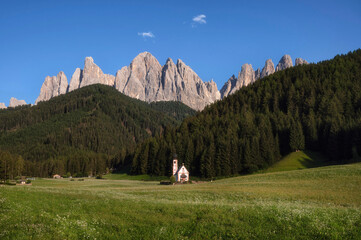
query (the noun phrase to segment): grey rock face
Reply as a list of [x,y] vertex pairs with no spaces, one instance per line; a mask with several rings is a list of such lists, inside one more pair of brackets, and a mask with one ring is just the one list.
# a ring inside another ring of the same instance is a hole
[[35,104],[36,104],[41,101],[46,101],[53,97],[57,96],[61,94],[65,94],[67,91],[68,85],[68,81],[63,71],[59,72],[57,76],[47,76],[41,88],[39,96],[35,102]]
[[261,74],[259,67],[255,72],[255,80],[258,80],[260,78]]
[[[116,76],[104,74],[91,57],[86,57],[84,65],[84,70],[77,68],[72,77],[68,86],[65,74],[61,72],[55,77],[46,77],[39,96],[36,102],[48,100],[53,97],[86,86],[94,84],[102,84],[115,87],[119,91],[131,97],[150,102],[155,101],[179,101],[184,103],[194,109],[201,110],[207,105],[215,101],[235,92],[239,89],[275,72],[274,66],[272,60],[267,60],[263,69],[254,71],[251,64],[244,64],[236,79],[234,75],[227,81],[219,92],[213,79],[209,82],[203,82],[195,72],[181,60],[178,60],[176,64],[169,57],[164,66],[160,65],[157,59],[148,52],[144,52],[135,57],[130,65],[122,68],[116,72]],[[293,66],[290,55],[284,55],[277,66],[276,71],[282,70]],[[296,65],[307,63],[307,61],[300,59],[296,59]]]
[[179,59],[176,64],[169,58],[164,66],[160,65],[157,59],[148,52],[144,52],[135,57],[128,67],[124,67],[118,70],[115,77],[108,74],[104,74],[91,57],[86,57],[83,70],[77,68],[73,74],[68,86],[65,74],[61,72],[55,77],[46,77],[36,103],[47,100],[58,95],[86,86],[94,84],[102,84],[115,87],[117,90],[131,97],[150,102],[155,101],[180,101],[193,108],[199,110],[203,109],[207,105],[221,98],[220,94],[214,81],[207,82],[203,82],[193,70]]
[[220,91],[221,95],[221,97],[222,99],[227,96],[228,96],[231,90],[235,87],[237,80],[237,79],[233,74],[232,77],[228,79],[228,80],[224,85]]
[[259,71],[256,73],[253,69],[251,64],[244,64],[243,66],[242,64],[241,72],[239,72],[237,79],[233,76],[227,81],[220,91],[221,93],[222,98],[234,93],[235,92],[241,88],[255,82],[257,75],[259,75]]
[[[254,82],[255,80],[255,73],[253,69],[251,64],[246,64],[242,65],[241,71],[238,76],[238,82],[240,83],[239,86],[241,87],[246,86]],[[231,93],[239,89],[238,87],[238,89],[231,90]],[[236,83],[236,88],[237,88],[237,84]]]
[[79,88],[80,87],[80,83],[82,79],[83,72],[84,71],[79,68],[76,68],[75,72],[73,74],[69,84],[68,92],[72,91]]
[[309,63],[305,60],[301,58],[296,58],[295,62],[295,66],[301,65],[303,64],[307,64]]
[[131,97],[150,102],[155,101],[180,101],[195,109],[200,110],[213,101],[220,99],[220,94],[215,83],[211,81],[205,84],[192,69],[180,60],[178,60],[176,64],[169,58],[163,67],[159,64],[158,60],[148,52],[145,52],[138,55],[131,63],[129,67],[124,67],[117,72],[115,79],[115,88],[119,91]]
[[212,103],[213,102],[221,99],[221,95],[219,91],[218,90],[216,83],[215,83],[212,78],[210,82],[205,82],[205,84],[209,93],[210,93],[210,98],[211,102],[209,103]]
[[276,68],[276,71],[280,71],[290,67],[293,67],[292,59],[291,59],[290,55],[284,55],[279,62]]
[[[175,88],[173,91],[177,95],[177,100],[182,102],[194,109],[198,110],[202,110],[205,106],[213,102],[212,98],[216,100],[220,98],[220,94],[214,83],[210,82],[206,84],[199,77],[193,70],[182,61],[179,58],[176,65],[176,72],[174,68],[171,72],[175,72],[174,78],[170,78],[171,81],[174,82]],[[167,75],[171,77],[171,73]],[[211,90],[212,92],[208,91]]]
[[115,87],[118,91],[123,92],[124,89],[126,84],[127,84],[130,74],[130,72],[127,66],[124,67],[117,71],[115,79]]
[[5,104],[6,103],[0,103],[0,109],[6,109],[7,108]]
[[159,88],[160,83],[161,71],[162,68],[157,59],[148,52],[144,52],[135,57],[131,63],[129,67],[129,75],[128,80],[125,84],[124,89],[121,91],[125,94],[131,97],[139,99],[145,101],[156,101],[155,96]]
[[10,100],[9,107],[15,107],[23,105],[26,105],[26,102],[23,100],[19,100],[17,99],[12,97]]
[[[263,78],[272,74],[276,71],[279,71],[293,66],[291,57],[288,55],[284,55],[281,59],[277,66],[275,71],[274,65],[271,59],[266,60],[265,65],[260,73],[259,69],[253,71],[251,64],[243,64],[242,69],[237,78],[233,75],[224,85],[220,91],[221,95],[221,99],[233,93],[241,88],[250,84],[259,79]],[[296,61],[296,65],[303,64],[308,64],[307,61],[297,57]]]
[[260,78],[262,78],[274,73],[275,71],[274,65],[271,59],[267,59],[269,60],[266,60],[264,68],[263,68],[261,73]]
[[92,57],[86,57],[84,67],[84,69],[82,73],[82,78],[80,82],[80,88],[86,86],[94,84],[102,84],[110,86],[114,86],[115,77],[113,76],[108,74],[104,74],[100,68],[95,64]]

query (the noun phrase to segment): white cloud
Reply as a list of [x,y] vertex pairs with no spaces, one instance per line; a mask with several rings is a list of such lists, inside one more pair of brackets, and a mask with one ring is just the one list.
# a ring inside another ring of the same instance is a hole
[[197,16],[196,16],[192,19],[194,23],[202,24],[206,24],[206,15],[202,14],[201,14]]
[[151,32],[140,32],[142,33],[138,33],[138,35],[143,37],[144,38],[155,38],[155,35]]

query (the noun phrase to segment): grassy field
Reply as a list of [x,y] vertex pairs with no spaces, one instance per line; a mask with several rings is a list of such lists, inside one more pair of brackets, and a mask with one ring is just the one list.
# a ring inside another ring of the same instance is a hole
[[166,186],[150,181],[85,179],[85,181],[78,181],[43,179],[33,181],[33,186],[8,186],[0,185],[0,239],[361,239],[361,163],[282,172],[266,173],[225,179],[208,183]]
[[323,166],[330,165],[326,157],[321,154],[317,152],[307,151],[299,151],[297,152],[293,152],[289,154],[276,163],[272,166],[266,170],[262,171],[263,172],[276,172],[283,171],[298,170],[302,169],[319,167]]

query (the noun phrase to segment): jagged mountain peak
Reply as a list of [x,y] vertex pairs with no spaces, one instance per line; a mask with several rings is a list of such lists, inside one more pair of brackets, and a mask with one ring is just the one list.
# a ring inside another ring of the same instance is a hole
[[[247,63],[242,65],[241,70],[238,74],[238,77],[232,76],[219,91],[215,82],[212,80],[208,82],[203,82],[197,74],[179,58],[175,64],[171,58],[168,58],[163,67],[151,53],[147,52],[141,52],[131,62],[129,66],[126,66],[117,71],[115,76],[108,74],[104,74],[100,67],[95,64],[92,57],[86,57],[84,63],[84,69],[77,68],[73,74],[69,86],[65,75],[62,71],[56,76],[46,78],[44,82],[39,96],[36,102],[48,100],[53,97],[88,85],[97,84],[102,84],[112,86],[121,92],[131,97],[150,102],[155,101],[180,101],[194,109],[201,110],[207,105],[215,101],[235,92],[239,89],[275,72],[274,64],[271,59],[266,60],[264,68],[254,71],[252,65]],[[282,70],[293,65],[290,55],[284,55],[278,64],[276,71]],[[304,60],[299,58],[296,61],[296,65],[308,63]]]
[[271,59],[267,59],[265,63],[265,65],[261,72],[260,77],[261,78],[262,78],[274,73],[275,72],[275,68],[273,63]]
[[35,104],[42,101],[46,101],[53,97],[55,97],[61,94],[65,94],[67,91],[68,87],[68,83],[67,78],[64,72],[60,71],[57,75],[58,76],[47,76],[41,88],[39,97],[36,99]]
[[[290,55],[285,54],[280,60],[275,70],[275,68],[273,63],[271,59],[267,59],[265,62],[265,66],[263,67],[261,73],[258,69],[254,72],[251,64],[243,64],[237,78],[233,75],[225,84],[220,91],[222,98],[227,96],[233,93],[238,90],[242,87],[246,86],[261,78],[263,78],[272,74],[277,71],[280,71],[293,66],[292,61]],[[308,62],[300,58],[296,58],[296,66],[302,64],[307,64]]]
[[292,59],[290,55],[286,54],[280,59],[280,60],[276,68],[276,71],[280,71],[290,67],[293,67]]
[[301,58],[296,58],[295,62],[295,66],[301,65],[303,64],[307,64],[309,63],[305,60]]
[[5,104],[6,103],[0,103],[0,109],[6,109],[7,108]]
[[89,64],[90,64],[94,63],[94,59],[90,56],[87,56],[86,58],[85,56],[84,65]]
[[156,62],[160,65],[158,61],[151,53],[147,52],[143,52],[139,54],[132,60],[131,65],[138,62]]
[[169,64],[173,64],[174,66],[174,63],[172,59],[173,58],[168,57],[170,58],[167,58],[165,65]]
[[9,107],[15,107],[19,106],[26,105],[26,104],[25,100],[19,100],[13,97],[11,97],[9,105]]

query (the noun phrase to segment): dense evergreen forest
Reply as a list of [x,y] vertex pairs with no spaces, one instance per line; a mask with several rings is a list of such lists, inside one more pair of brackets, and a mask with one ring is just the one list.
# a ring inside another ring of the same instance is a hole
[[281,71],[264,78],[226,98],[211,105],[195,116],[186,118],[179,127],[168,129],[160,136],[150,138],[137,147],[133,157],[132,174],[170,175],[172,153],[177,152],[180,162],[184,162],[192,175],[208,178],[213,178],[219,176],[228,176],[253,172],[267,167],[279,160],[281,156],[293,151],[308,149],[323,152],[333,163],[342,163],[359,158],[361,154],[361,49],[345,55],[337,56],[332,60],[321,62],[317,64],[302,65]]
[[21,174],[46,177],[55,174],[65,174],[69,172],[73,175],[84,176],[93,175],[105,172],[107,168],[120,167],[132,161],[127,156],[133,153],[137,143],[153,136],[161,135],[167,126],[175,127],[187,116],[194,115],[195,111],[180,102],[161,102],[149,104],[126,96],[111,87],[100,85],[92,85],[52,99],[46,102],[41,102],[35,106],[25,106],[0,110],[0,177],[12,178]]

